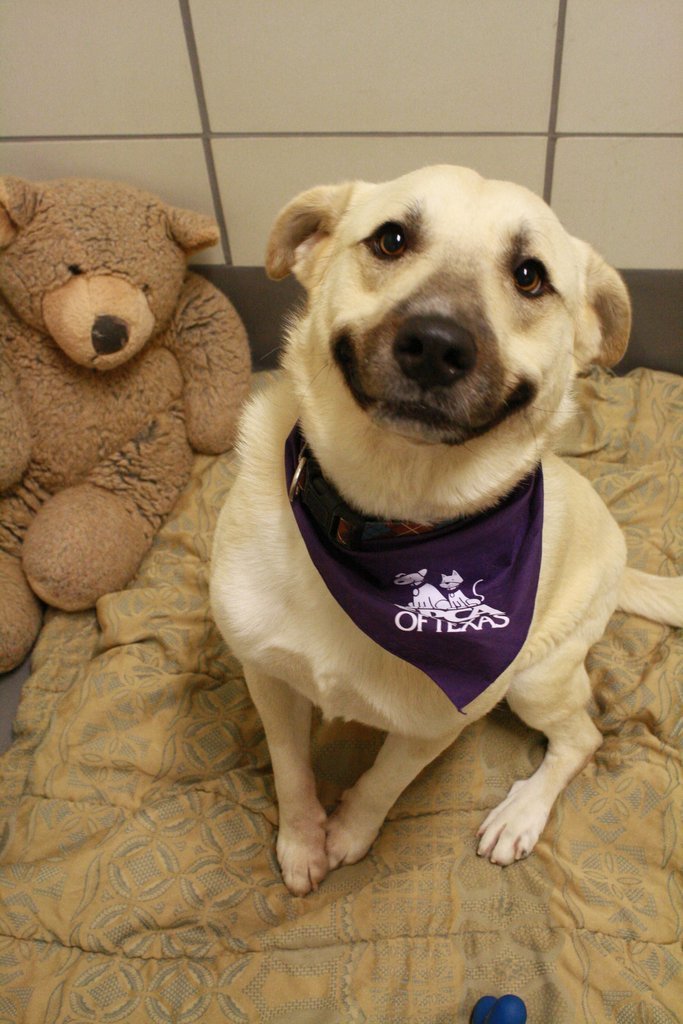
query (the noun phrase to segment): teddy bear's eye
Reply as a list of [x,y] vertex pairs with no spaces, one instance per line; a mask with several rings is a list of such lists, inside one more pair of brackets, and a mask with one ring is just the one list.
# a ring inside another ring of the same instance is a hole
[[74,276],[78,276],[84,273],[83,269],[77,264],[71,264],[68,267],[68,272]]

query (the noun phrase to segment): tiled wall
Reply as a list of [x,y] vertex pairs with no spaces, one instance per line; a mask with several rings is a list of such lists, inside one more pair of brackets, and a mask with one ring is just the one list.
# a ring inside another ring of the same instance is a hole
[[0,0],[0,171],[38,179],[72,174],[122,178],[159,193],[171,202],[213,213],[222,225],[223,243],[201,260],[245,266],[261,264],[268,227],[281,205],[298,190],[320,182],[350,177],[386,178],[431,161],[465,163],[490,176],[514,178],[548,197],[571,231],[591,240],[611,262],[623,268],[683,268],[683,1],[675,0],[113,0]]

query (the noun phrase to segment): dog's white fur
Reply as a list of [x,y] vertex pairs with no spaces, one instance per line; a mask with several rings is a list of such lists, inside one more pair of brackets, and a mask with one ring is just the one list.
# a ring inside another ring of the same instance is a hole
[[[561,790],[595,752],[602,739],[586,711],[591,686],[583,662],[621,599],[629,610],[682,624],[683,579],[663,581],[626,569],[626,548],[620,529],[588,482],[551,453],[553,441],[572,412],[572,382],[577,370],[592,361],[613,364],[623,354],[630,326],[630,307],[623,281],[588,245],[569,236],[544,202],[520,186],[484,179],[464,168],[435,166],[384,184],[355,183],[314,189],[291,201],[275,222],[267,253],[267,269],[274,278],[293,271],[308,291],[307,306],[289,329],[281,379],[247,408],[241,427],[239,474],[216,526],[210,591],[215,621],[244,666],[247,683],[266,730],[279,805],[278,856],[286,886],[295,894],[307,894],[332,868],[359,860],[368,851],[394,801],[422,769],[454,741],[464,726],[490,711],[504,696],[518,716],[548,737],[547,755],[532,778],[515,783],[504,801],[489,813],[479,829],[478,853],[503,866],[530,853]],[[284,442],[297,419],[326,476],[349,503],[368,516],[430,523],[491,508],[542,460],[545,496],[542,565],[533,620],[525,645],[511,666],[460,714],[431,679],[370,641],[334,602],[309,558],[287,499],[283,460]],[[391,355],[394,333],[407,314],[436,314],[469,324],[479,351],[471,388],[484,394],[454,399],[454,431],[394,412],[393,389],[404,386]],[[318,801],[308,753],[312,705],[328,716],[357,720],[389,733],[373,765],[347,793],[329,818]],[[397,258],[383,260],[370,240],[381,224],[411,221],[408,249]],[[552,286],[535,299],[519,293],[512,275],[521,258],[541,260]],[[486,430],[483,409],[498,412],[521,379],[533,383],[534,398]],[[366,401],[360,405],[333,351],[341,335],[348,340]],[[496,362],[496,372],[478,368],[489,356]]]

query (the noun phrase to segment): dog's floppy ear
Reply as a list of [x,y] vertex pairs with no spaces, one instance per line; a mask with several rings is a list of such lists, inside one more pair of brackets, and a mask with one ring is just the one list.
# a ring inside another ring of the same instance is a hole
[[275,280],[283,279],[292,271],[305,287],[310,281],[312,265],[320,243],[329,238],[347,205],[353,188],[353,182],[338,185],[317,187],[299,194],[280,212],[273,226],[267,246],[265,264],[268,275]]
[[617,364],[626,351],[631,325],[631,304],[627,289],[620,275],[587,243],[574,239],[584,267],[585,283],[583,307],[579,312],[575,343],[575,357],[580,367],[584,367],[591,363],[609,367]]

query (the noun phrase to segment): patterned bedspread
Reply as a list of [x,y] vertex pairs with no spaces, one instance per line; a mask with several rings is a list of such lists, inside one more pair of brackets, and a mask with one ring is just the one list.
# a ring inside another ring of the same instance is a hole
[[[606,739],[600,751],[559,800],[536,851],[529,859],[503,870],[477,858],[474,834],[487,809],[499,802],[513,780],[532,771],[542,756],[543,740],[503,707],[472,727],[401,796],[367,859],[335,872],[309,898],[293,899],[281,883],[273,851],[277,814],[265,738],[237,665],[208,618],[208,562],[215,517],[233,477],[232,457],[197,458],[192,482],[129,589],[100,600],[96,613],[51,614],[42,632],[16,723],[17,741],[0,762],[0,1022],[35,1024],[272,1022],[298,1024],[421,1024],[466,1022],[479,995],[515,992],[527,1002],[530,1024],[676,1024],[683,1009],[681,974],[680,692],[683,644],[676,632],[618,612],[588,661],[595,688],[594,715]],[[626,531],[632,564],[667,575],[682,570],[681,444],[683,433],[683,380],[642,370],[618,379],[598,370],[578,384],[581,414],[563,442],[568,460],[592,480]],[[327,802],[374,756],[382,737],[355,725],[316,724],[316,765]]]

